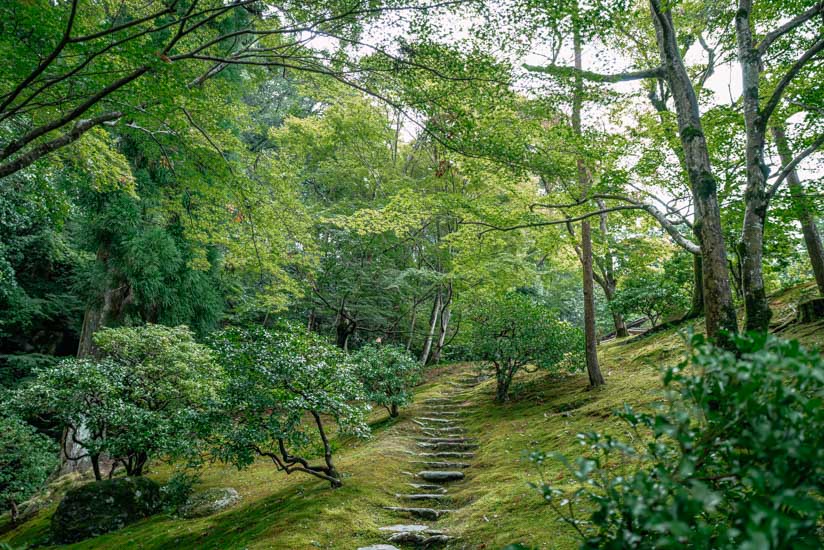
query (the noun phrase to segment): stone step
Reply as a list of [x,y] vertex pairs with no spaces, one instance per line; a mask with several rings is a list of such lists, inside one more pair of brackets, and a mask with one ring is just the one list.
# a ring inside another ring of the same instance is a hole
[[477,438],[465,437],[418,437],[414,439],[419,442],[434,443],[473,443],[477,442]]
[[417,490],[421,491],[446,493],[447,489],[440,485],[435,484],[419,483],[407,483],[407,485]]
[[402,513],[410,514],[411,516],[429,520],[436,520],[445,514],[451,512],[451,510],[427,508],[409,507],[393,507],[385,507],[384,509],[391,511]]
[[399,493],[395,495],[397,499],[412,501],[437,500],[443,500],[450,498],[446,495],[441,493],[425,493],[403,494]]
[[442,424],[455,424],[457,421],[453,419],[442,418],[421,416],[414,419],[419,422],[426,422]]
[[389,537],[389,542],[395,543],[410,544],[427,548],[431,547],[437,544],[444,544],[450,541],[450,537],[443,534],[437,534],[431,535],[416,533],[398,533]]
[[421,425],[423,426],[423,430],[433,432],[465,433],[466,429],[462,426],[453,425],[447,426],[425,426]]
[[424,533],[432,535],[437,534],[444,534],[444,532],[440,530],[432,530],[429,526],[422,524],[397,524],[393,525],[378,528],[381,531],[395,533]]
[[389,544],[377,544],[363,547],[360,547],[356,550],[402,550],[397,547],[393,545]]
[[414,464],[418,464],[430,469],[463,469],[471,467],[466,463],[449,462],[441,461],[415,461]]
[[438,470],[434,471],[424,470],[416,474],[416,477],[432,482],[446,482],[463,480],[465,476],[464,472],[460,471]]
[[439,451],[441,452],[425,453],[419,453],[417,456],[425,458],[436,459],[454,458],[469,459],[474,458],[475,454],[471,452],[447,451]]
[[423,399],[423,403],[434,403],[438,404],[449,403],[453,402],[451,398],[443,397],[437,397],[435,398],[428,398],[424,400]]
[[438,416],[458,416],[462,414],[461,412],[448,409],[428,409],[421,412],[421,414],[427,415]]
[[479,445],[474,443],[456,442],[430,443],[418,442],[417,446],[421,448],[440,451],[463,451],[477,449]]

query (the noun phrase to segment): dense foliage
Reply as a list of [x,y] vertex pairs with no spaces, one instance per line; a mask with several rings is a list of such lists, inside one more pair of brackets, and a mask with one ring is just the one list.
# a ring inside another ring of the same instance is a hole
[[[618,413],[635,436],[628,441],[595,432],[580,435],[585,454],[571,461],[570,468],[579,488],[572,490],[547,483],[539,487],[546,501],[582,538],[582,548],[815,548],[821,545],[820,521],[824,512],[824,453],[820,435],[824,426],[824,360],[819,352],[803,349],[797,342],[759,335],[735,338],[735,351],[718,348],[697,335],[691,339],[688,359],[665,371],[663,382],[668,394],[666,404],[653,412],[640,412],[628,407]],[[551,456],[538,451],[530,456],[539,466]]]
[[579,368],[584,339],[580,330],[566,322],[559,320],[549,308],[530,297],[519,293],[511,293],[501,297],[483,300],[473,309],[470,328],[473,345],[472,354],[474,358],[489,364],[494,368],[497,383],[496,398],[499,402],[509,400],[509,392],[513,377],[519,370],[530,365],[544,370],[566,368],[572,370]]
[[688,310],[688,300],[679,285],[668,277],[666,273],[654,272],[647,272],[628,280],[618,291],[609,306],[613,311],[617,311],[627,316],[640,314],[647,318],[654,328],[662,318],[681,316]]
[[10,510],[12,523],[16,522],[18,515],[18,505],[34,494],[42,485],[48,476],[54,472],[58,462],[57,447],[55,443],[19,418],[2,413],[0,417],[0,511]]
[[[214,337],[212,344],[227,375],[227,386],[221,402],[221,423],[216,443],[215,455],[242,468],[251,464],[257,456],[269,457],[278,469],[289,473],[301,471],[328,481],[335,488],[342,484],[341,475],[334,466],[328,422],[324,420],[331,418],[340,432],[364,436],[369,435],[364,416],[368,409],[362,386],[356,375],[354,366],[345,353],[326,342],[323,338],[290,324],[277,328],[227,329]],[[323,464],[311,465],[309,460],[318,446],[323,457]]]
[[397,417],[399,413],[398,409],[410,402],[412,389],[421,379],[421,364],[402,347],[391,345],[370,344],[361,348],[353,355],[352,359],[356,366],[356,375],[363,385],[368,399],[372,402],[380,406],[386,407],[392,417]]
[[132,328],[103,329],[94,336],[102,358],[66,359],[57,364],[35,369],[32,376],[13,397],[15,406],[30,414],[49,414],[70,432],[63,444],[68,460],[90,460],[97,480],[102,478],[101,457],[111,461],[111,471],[121,464],[129,475],[142,475],[149,458],[173,457],[196,457],[202,448],[201,438],[208,425],[205,415],[221,384],[220,370],[214,362],[208,348],[195,342],[188,328],[146,325]]

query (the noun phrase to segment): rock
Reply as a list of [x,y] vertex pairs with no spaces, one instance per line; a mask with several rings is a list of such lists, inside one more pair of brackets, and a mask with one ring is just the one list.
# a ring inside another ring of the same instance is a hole
[[449,462],[433,461],[416,461],[415,464],[420,464],[430,469],[453,469],[457,468],[462,469],[471,467],[466,463]]
[[396,507],[385,507],[386,510],[409,514],[414,517],[418,517],[423,519],[434,520],[447,513],[451,510],[441,510],[429,508]]
[[212,488],[192,495],[185,504],[181,506],[178,512],[182,517],[189,518],[196,518],[208,516],[217,513],[233,506],[239,502],[241,498],[237,491],[233,488]]
[[478,445],[473,443],[459,442],[442,442],[436,443],[418,442],[417,446],[424,449],[439,451],[467,451],[477,449]]
[[464,479],[465,475],[462,471],[422,471],[417,474],[418,477],[427,481],[438,482],[456,481]]
[[375,544],[377,545],[372,545],[364,547],[360,547],[356,550],[401,550],[394,545],[388,544]]
[[159,510],[161,505],[160,487],[156,482],[144,477],[126,477],[89,483],[68,491],[58,506],[51,520],[51,528],[54,540],[60,543],[68,543],[77,542],[97,535],[116,530],[151,515]]
[[432,452],[418,453],[417,455],[418,457],[439,459],[450,458],[471,459],[475,456],[473,452],[447,451],[439,451],[437,452]]
[[461,437],[425,437],[421,438],[414,438],[418,441],[428,443],[474,443],[477,441],[475,438]]
[[416,489],[421,491],[447,493],[447,489],[439,485],[435,484],[408,483],[406,484]]
[[415,501],[428,500],[441,500],[449,498],[447,495],[441,494],[437,494],[423,493],[421,494],[395,494],[396,498],[403,500]]
[[801,323],[810,323],[824,318],[824,298],[814,298],[800,303],[798,307],[798,321]]
[[420,422],[425,422],[443,424],[454,424],[456,421],[452,419],[441,418],[427,417],[419,417],[414,420]]
[[435,544],[448,542],[449,537],[442,534],[430,535],[415,533],[397,533],[389,538],[389,542],[394,542],[408,544],[412,544],[420,546],[428,547]]
[[388,531],[394,533],[422,533],[427,532],[429,526],[423,525],[392,525],[394,526],[381,527],[380,530],[383,531]]

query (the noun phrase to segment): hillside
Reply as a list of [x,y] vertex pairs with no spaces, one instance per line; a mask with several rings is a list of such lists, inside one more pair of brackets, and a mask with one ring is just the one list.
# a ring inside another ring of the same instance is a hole
[[[370,419],[374,437],[366,441],[339,440],[336,461],[345,474],[344,487],[333,491],[326,483],[298,474],[287,476],[262,460],[244,472],[216,465],[205,470],[203,487],[235,487],[242,497],[240,505],[208,518],[186,520],[159,515],[119,531],[79,543],[71,548],[191,548],[352,549],[384,542],[387,536],[379,527],[402,523],[425,523],[453,537],[448,548],[501,548],[510,542],[522,542],[542,548],[573,548],[577,542],[541,502],[539,496],[526,485],[538,475],[522,457],[524,450],[538,449],[558,451],[572,455],[578,452],[576,433],[593,430],[621,433],[624,428],[611,412],[626,402],[641,407],[657,398],[659,367],[678,359],[683,346],[678,327],[649,336],[607,343],[599,349],[607,386],[596,391],[587,391],[586,374],[551,376],[541,372],[518,375],[510,404],[495,406],[493,381],[474,383],[478,368],[470,364],[456,364],[430,370],[424,383],[417,390],[413,405],[403,410],[399,419],[390,420],[384,411],[375,411]],[[433,408],[457,412],[467,436],[477,438],[478,447],[470,459],[447,459],[469,463],[464,480],[450,484],[444,503],[422,505],[453,510],[435,522],[407,519],[383,508],[399,505],[395,493],[409,493],[412,480],[404,472],[414,469],[416,439],[424,435],[414,420],[432,413]],[[51,507],[17,529],[0,536],[0,540],[15,546],[46,543]],[[815,289],[807,284],[771,298],[778,326],[793,315],[792,305]],[[814,324],[789,327],[781,333],[814,347],[824,345],[824,321]],[[565,472],[557,463],[545,472],[556,483],[563,482]],[[162,467],[150,473],[162,481],[170,472]],[[457,407],[434,406],[447,395]]]

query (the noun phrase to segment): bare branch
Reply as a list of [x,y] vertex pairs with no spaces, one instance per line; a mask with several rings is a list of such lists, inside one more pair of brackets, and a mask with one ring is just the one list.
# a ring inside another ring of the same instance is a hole
[[766,128],[770,117],[777,107],[786,88],[802,69],[804,65],[824,50],[824,38],[819,38],[819,40],[804,53],[789,69],[778,83],[772,95],[761,112],[759,118],[759,122],[762,128]]
[[821,148],[824,143],[824,134],[822,134],[809,146],[803,150],[789,163],[778,172],[776,181],[772,184],[768,192],[768,199],[773,197],[777,192],[781,185],[790,174],[796,168],[798,164],[814,152]]

